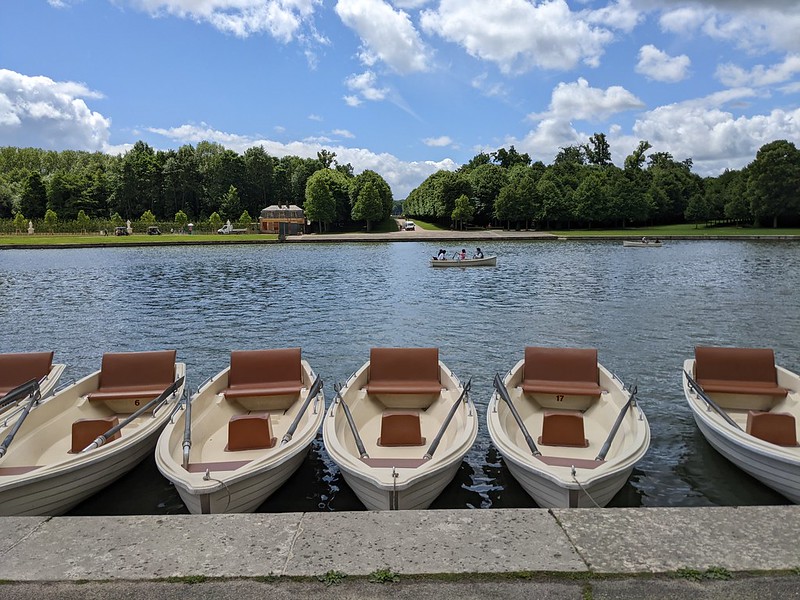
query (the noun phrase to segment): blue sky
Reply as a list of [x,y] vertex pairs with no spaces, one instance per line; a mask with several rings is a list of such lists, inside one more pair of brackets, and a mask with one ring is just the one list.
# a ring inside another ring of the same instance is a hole
[[260,144],[272,155],[314,156],[322,147],[336,153],[338,161],[382,173],[399,200],[435,170],[456,168],[478,153],[511,146],[549,164],[562,146],[585,143],[594,132],[606,133],[617,165],[644,139],[679,160],[693,158],[695,172],[706,176],[747,165],[761,145],[778,138],[800,143],[800,0],[708,0],[704,2],[666,0],[189,0],[1,0],[0,5],[0,144],[122,153],[140,139],[161,150],[209,139],[239,152]]

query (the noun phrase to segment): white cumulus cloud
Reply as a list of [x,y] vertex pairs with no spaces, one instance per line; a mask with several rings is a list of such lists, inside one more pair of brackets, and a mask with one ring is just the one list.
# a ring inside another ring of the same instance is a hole
[[620,86],[611,86],[605,89],[591,87],[586,79],[580,77],[575,83],[559,83],[553,91],[548,111],[544,113],[534,113],[528,116],[531,120],[557,119],[569,121],[574,120],[595,120],[608,117],[617,113],[644,108],[644,103],[628,90]]
[[638,62],[635,69],[638,73],[642,74],[651,79],[658,81],[674,83],[682,80],[686,78],[691,64],[689,57],[685,55],[675,56],[671,56],[652,45],[648,44],[640,48],[638,56]]
[[110,151],[109,142],[111,121],[100,113],[90,109],[85,100],[102,99],[102,94],[92,90],[81,83],[66,81],[56,81],[44,76],[29,76],[5,69],[0,69],[0,139],[4,145],[23,147],[38,147],[55,150],[76,149],[95,151]]
[[572,69],[582,62],[590,66],[597,66],[606,46],[613,41],[613,33],[607,28],[594,26],[585,14],[573,12],[564,0],[550,0],[537,4],[524,0],[496,0],[490,3],[483,0],[441,0],[438,8],[421,11],[421,23],[424,30],[461,46],[472,56],[496,63],[503,73],[524,72],[536,67],[546,69]]
[[782,62],[771,66],[757,65],[748,71],[731,63],[719,65],[716,72],[717,78],[725,85],[733,87],[744,86],[751,86],[760,87],[784,83],[795,77],[800,71],[800,54],[793,54],[787,56]]
[[386,64],[399,73],[403,74],[429,70],[430,51],[423,42],[406,12],[401,10],[396,10],[389,4],[381,0],[338,0],[335,11],[344,23],[358,34],[365,47],[360,55],[362,62],[368,66],[372,66],[379,60]]
[[282,42],[288,42],[298,37],[313,14],[317,6],[321,5],[321,0],[118,0],[155,16],[168,15],[207,23],[221,31],[241,37],[247,37],[254,34],[265,32]]
[[444,147],[452,145],[453,141],[449,136],[441,136],[437,137],[427,138],[423,139],[423,143],[428,146],[433,147]]
[[[366,71],[362,73],[350,75],[344,82],[348,89],[359,94],[362,99],[374,101],[380,101],[385,99],[388,92],[388,88],[383,88],[378,86],[376,74],[372,71]],[[359,101],[352,101],[345,97],[347,103],[354,107],[361,103]]]

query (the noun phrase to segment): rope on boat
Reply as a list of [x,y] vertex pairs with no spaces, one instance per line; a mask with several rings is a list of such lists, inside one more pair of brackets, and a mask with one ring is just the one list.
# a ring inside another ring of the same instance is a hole
[[574,481],[586,495],[594,505],[597,508],[602,508],[594,499],[588,491],[576,477],[576,470],[573,464],[571,470],[571,474]]
[[231,498],[231,494],[230,490],[225,482],[221,480],[214,478],[210,476],[210,470],[207,468],[203,478],[204,481],[213,481],[219,483],[225,490],[227,495],[227,499],[225,508],[222,512],[226,512],[230,505]]

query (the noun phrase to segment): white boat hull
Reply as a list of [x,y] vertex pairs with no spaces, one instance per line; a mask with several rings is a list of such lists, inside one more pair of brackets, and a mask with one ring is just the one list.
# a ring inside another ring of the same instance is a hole
[[[369,361],[348,380],[340,395],[350,408],[368,454],[386,463],[380,466],[372,466],[360,458],[341,403],[337,398],[330,406],[323,424],[323,438],[326,450],[341,471],[344,479],[368,510],[426,509],[454,478],[466,454],[475,442],[478,426],[477,414],[471,399],[463,400],[433,457],[425,462],[421,460],[428,447],[392,448],[378,447],[376,443],[382,406],[362,389],[366,385],[369,366]],[[439,361],[440,377],[443,389],[438,398],[422,415],[422,433],[429,445],[439,430],[448,411],[461,395],[461,386],[454,374]],[[416,462],[413,467],[404,461]]]
[[631,241],[626,240],[622,242],[624,247],[645,248],[658,248],[662,247],[662,242],[658,242],[652,241],[653,242]]
[[[800,504],[800,447],[781,447],[756,438],[726,423],[722,418],[691,390],[685,375],[683,381],[684,393],[698,428],[711,446],[732,463],[742,470],[796,504]],[[800,377],[778,366],[778,385],[791,390],[786,400],[787,408],[794,408],[795,419],[800,418]],[[744,428],[746,421],[741,411],[729,414]],[[694,359],[687,359],[684,364],[684,368],[690,375],[694,374]]]
[[[303,462],[324,418],[324,396],[321,390],[310,403],[290,441],[282,446],[281,440],[304,401],[315,376],[307,362],[302,360],[304,388],[298,400],[286,411],[277,411],[271,417],[273,435],[278,439],[274,448],[230,452],[225,449],[228,421],[233,415],[246,414],[247,410],[236,403],[225,399],[220,392],[227,387],[229,369],[225,369],[199,390],[192,400],[192,441],[190,464],[209,464],[207,475],[204,470],[189,472],[183,466],[183,447],[185,410],[180,410],[166,427],[158,441],[155,457],[157,466],[163,475],[172,482],[191,514],[208,514],[253,512],[272,494],[293,475]],[[230,461],[236,463],[235,468],[223,464]]]
[[[92,411],[109,412],[97,408],[86,400],[86,394],[97,389],[99,371],[56,394],[30,413],[0,464],[0,515],[32,516],[37,515],[61,515],[128,472],[152,452],[159,435],[183,393],[182,385],[153,416],[149,412],[139,417],[124,429],[120,438],[106,443],[98,448],[77,454],[68,454],[73,418],[92,416]],[[40,447],[36,468],[15,475],[11,470],[28,468],[18,464],[19,455],[30,454],[30,447]],[[185,365],[176,363],[176,379],[185,375]]]
[[[592,464],[608,434],[617,415],[629,398],[620,381],[602,366],[598,365],[603,392],[599,402],[607,406],[593,424],[591,409],[586,411],[586,433],[589,444],[588,448],[537,447],[548,458],[561,464],[549,464],[533,455],[509,409],[495,391],[487,408],[487,425],[490,436],[513,476],[541,508],[564,508],[601,507],[607,505],[627,481],[635,465],[644,455],[649,447],[650,438],[649,423],[638,405],[628,408],[621,426],[605,460],[598,464]],[[532,400],[524,397],[519,386],[523,361],[519,361],[506,377],[503,382],[525,425],[533,438],[537,438],[542,426],[542,409]]]
[[486,266],[496,266],[497,258],[496,256],[487,256],[480,259],[466,259],[462,260],[446,259],[443,260],[431,259],[429,264],[433,267],[441,268],[446,267],[457,267]]

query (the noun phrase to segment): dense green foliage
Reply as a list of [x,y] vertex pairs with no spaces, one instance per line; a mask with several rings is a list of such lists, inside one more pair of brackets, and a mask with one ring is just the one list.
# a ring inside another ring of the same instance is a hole
[[[692,160],[677,161],[667,152],[647,153],[652,145],[643,139],[625,160],[623,169],[611,163],[611,152],[604,133],[595,133],[586,144],[562,148],[550,166],[531,161],[527,154],[519,154],[513,146],[490,154],[480,153],[455,172],[441,171],[434,173],[409,194],[403,209],[408,216],[456,228],[471,220],[478,225],[499,224],[507,228],[536,226],[544,229],[579,227],[618,227],[721,221],[790,226],[800,222],[800,152],[791,142],[780,140],[765,145],[758,152],[755,160],[740,171],[726,171],[718,177],[703,178],[692,172]],[[462,196],[470,201],[472,212],[463,204]]]
[[[156,151],[140,140],[127,152],[121,155],[68,151],[57,152],[31,148],[0,147],[0,219],[14,219],[18,214],[38,228],[48,213],[47,228],[63,229],[63,224],[76,222],[81,213],[80,230],[87,229],[87,218],[93,227],[104,228],[131,220],[152,223],[167,223],[182,231],[188,223],[213,225],[219,219],[242,223],[245,214],[257,217],[263,208],[273,204],[301,206],[311,199],[309,218],[324,227],[354,228],[358,221],[381,221],[390,215],[394,202],[389,185],[375,171],[366,171],[355,177],[351,164],[336,164],[334,152],[322,150],[314,160],[294,156],[272,157],[261,147],[251,147],[241,155],[218,144],[209,142],[181,146],[178,150]],[[353,211],[367,183],[378,202],[361,218],[352,217]]]

